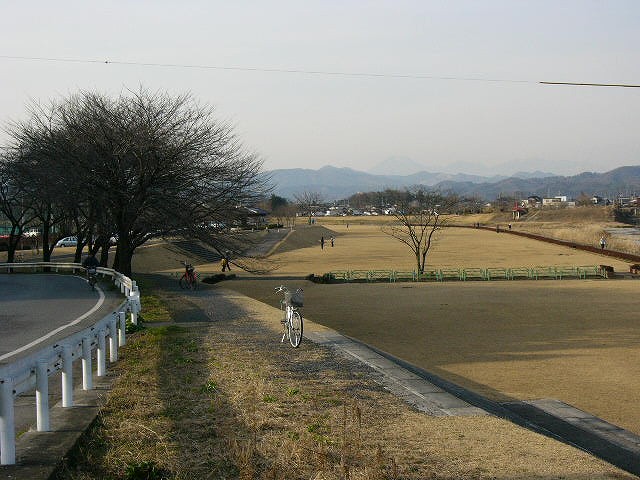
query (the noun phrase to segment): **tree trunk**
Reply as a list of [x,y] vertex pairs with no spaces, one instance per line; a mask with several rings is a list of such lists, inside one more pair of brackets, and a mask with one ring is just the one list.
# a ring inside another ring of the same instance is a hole
[[42,237],[43,248],[42,251],[43,256],[42,258],[43,262],[50,262],[52,251],[56,244],[50,244],[50,224],[47,222],[43,222]]
[[74,254],[74,263],[81,263],[82,259],[82,251],[84,247],[84,244],[78,239],[79,240],[76,246],[76,248]]
[[15,260],[15,254],[19,244],[20,235],[16,235],[12,232],[9,236],[7,247],[7,263],[13,263]]
[[119,238],[116,252],[114,260],[113,268],[117,271],[127,276],[131,276],[132,266],[131,267],[132,258],[134,251],[124,239]]
[[107,240],[107,242],[102,245],[100,251],[100,266],[103,267],[107,267],[108,265],[109,249],[110,247]]

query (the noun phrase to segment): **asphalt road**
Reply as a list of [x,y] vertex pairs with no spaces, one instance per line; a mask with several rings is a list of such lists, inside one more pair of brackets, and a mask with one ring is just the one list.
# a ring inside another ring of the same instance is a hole
[[105,296],[100,292],[91,290],[84,279],[76,276],[49,274],[6,274],[0,276],[0,361],[4,360],[13,352],[36,342],[40,339],[46,340],[52,331],[60,330],[60,335],[64,335],[66,330],[81,324],[84,316],[93,318],[93,312],[104,317],[113,306],[111,302],[105,302]]
[[[82,329],[112,312],[125,298],[117,292],[102,293],[107,284],[102,284],[100,291],[92,291],[83,278],[76,276],[52,274],[0,274],[0,363],[7,363],[45,345]],[[16,434],[23,432],[36,424],[35,394],[32,390],[15,399],[15,412]],[[60,373],[49,377],[49,404],[53,405],[60,400],[61,394]],[[74,362],[73,382],[75,386],[81,383],[81,362]]]

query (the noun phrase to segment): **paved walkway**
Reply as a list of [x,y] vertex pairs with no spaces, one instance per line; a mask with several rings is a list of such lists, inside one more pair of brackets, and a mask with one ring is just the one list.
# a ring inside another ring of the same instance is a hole
[[363,344],[352,340],[332,330],[318,330],[316,325],[307,320],[304,325],[307,330],[305,337],[318,344],[331,347],[367,365],[382,374],[382,383],[392,392],[419,410],[433,416],[468,416],[487,415],[487,412],[456,397],[419,376],[407,370]]

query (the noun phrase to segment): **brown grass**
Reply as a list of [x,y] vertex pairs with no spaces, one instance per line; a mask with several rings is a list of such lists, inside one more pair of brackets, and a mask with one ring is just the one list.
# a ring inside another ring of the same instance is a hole
[[[171,308],[174,319],[207,321],[184,328],[161,329],[137,334],[123,350],[123,359],[118,365],[119,378],[97,428],[90,435],[64,478],[136,478],[126,474],[152,467],[169,478],[362,479],[525,479],[552,479],[633,478],[577,450],[495,418],[435,418],[416,412],[379,386],[376,373],[326,349],[306,342],[296,350],[278,342],[278,312],[265,304],[215,289],[186,297],[164,282],[146,287]],[[305,316],[371,343],[498,400],[552,395],[616,422],[615,411],[630,419],[636,393],[632,381],[622,385],[630,390],[628,401],[610,387],[633,377],[638,341],[631,316],[634,282],[562,281],[373,285],[316,285],[288,280],[291,285],[304,283],[306,298]],[[450,229],[433,251],[433,259],[445,265],[475,266],[602,263],[599,255],[584,257],[569,249],[490,232]],[[335,247],[321,251],[314,238],[308,238],[310,247],[280,254],[282,269],[275,275],[294,276],[340,268],[391,268],[411,264],[404,250],[380,235],[379,227],[346,224],[333,227],[339,234]],[[135,261],[149,272],[172,271],[175,254],[158,245],[141,250]],[[280,279],[244,279],[219,285],[237,289],[273,305],[278,302],[271,289]],[[200,271],[218,271],[219,265],[200,265]],[[608,402],[612,410],[597,410]],[[622,261],[615,269],[627,269]]]
[[[432,418],[416,412],[379,386],[376,373],[329,350],[306,342],[297,350],[278,342],[278,312],[258,302],[216,296],[214,323],[149,330],[132,337],[118,366],[118,380],[98,425],[83,445],[64,478],[82,480],[91,478],[262,479],[475,479],[632,478],[584,453],[495,418]],[[157,476],[132,476],[153,467]],[[205,296],[192,298],[199,306],[207,303]]]

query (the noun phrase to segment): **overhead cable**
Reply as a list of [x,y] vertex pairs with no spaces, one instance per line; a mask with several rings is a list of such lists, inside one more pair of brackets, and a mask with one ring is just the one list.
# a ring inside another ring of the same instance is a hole
[[486,82],[499,83],[514,83],[573,86],[608,87],[640,88],[640,85],[632,84],[549,81],[540,81],[494,78],[431,75],[421,74],[378,73],[366,72],[354,72],[323,70],[312,70],[254,67],[225,66],[211,65],[185,64],[141,62],[110,60],[102,60],[70,58],[39,57],[4,55],[0,55],[0,59],[14,60],[98,64],[133,66],[170,68],[203,69],[234,71],[316,75],[333,76],[382,78],[415,79]]

